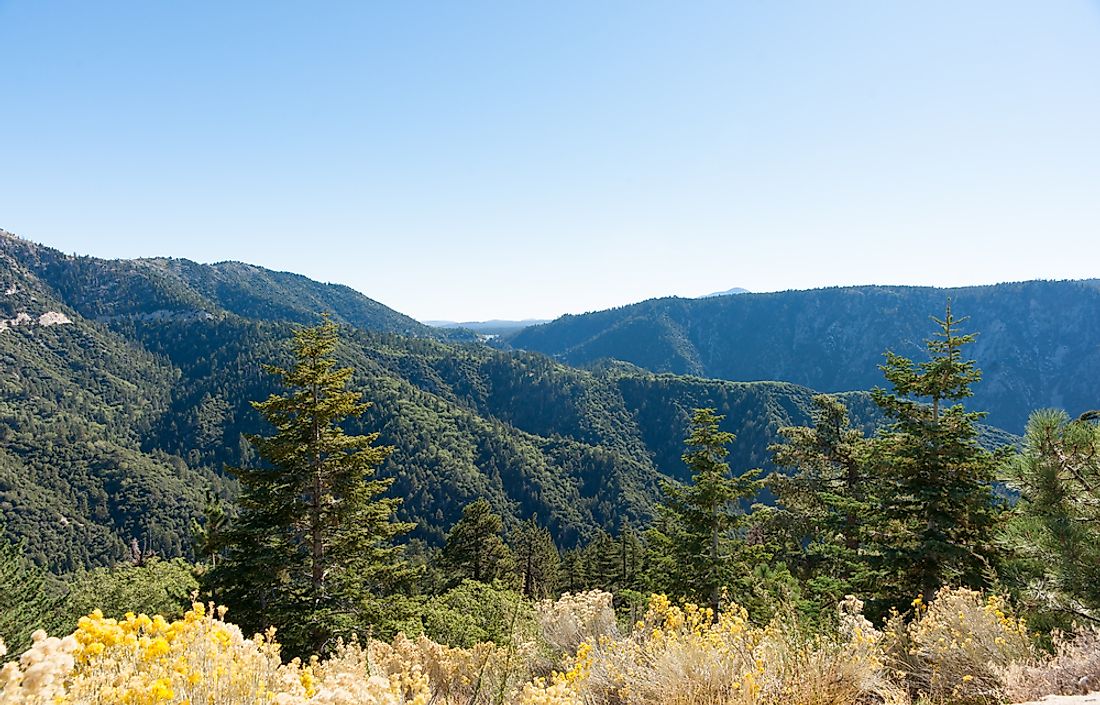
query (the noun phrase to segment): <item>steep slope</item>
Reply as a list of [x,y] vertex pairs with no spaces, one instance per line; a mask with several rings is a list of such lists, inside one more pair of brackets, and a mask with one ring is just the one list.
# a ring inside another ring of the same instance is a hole
[[322,311],[330,313],[335,320],[362,329],[448,339],[474,339],[469,331],[435,329],[420,323],[345,286],[318,282],[297,274],[278,272],[239,262],[225,262],[209,265],[182,259],[159,258],[128,260],[112,260],[68,255],[0,230],[0,252],[5,252],[51,287],[61,298],[84,317],[94,320],[111,322],[131,318],[149,320],[207,318],[233,314],[247,318],[312,323]]
[[127,551],[127,541],[134,536],[166,553],[184,550],[189,520],[201,504],[202,488],[215,480],[190,468],[178,458],[141,452],[140,441],[167,407],[177,372],[165,361],[100,325],[85,320],[10,256],[0,250],[0,318],[26,321],[0,332],[0,514],[9,533],[27,540],[29,555],[60,570],[110,561]]
[[523,329],[506,340],[514,347],[546,353],[570,364],[583,365],[605,358],[624,360],[649,370],[734,380],[785,380],[825,391],[869,389],[882,382],[877,368],[886,349],[920,358],[924,341],[934,328],[929,316],[941,315],[949,297],[956,315],[971,317],[965,328],[980,335],[969,351],[985,372],[984,382],[977,387],[972,406],[989,412],[989,423],[1020,433],[1032,409],[1048,406],[1064,407],[1072,413],[1100,405],[1100,310],[1100,292],[1093,282],[1033,282],[950,289],[915,287],[855,287],[690,299],[672,298],[647,301],[627,307],[559,319],[549,324]]

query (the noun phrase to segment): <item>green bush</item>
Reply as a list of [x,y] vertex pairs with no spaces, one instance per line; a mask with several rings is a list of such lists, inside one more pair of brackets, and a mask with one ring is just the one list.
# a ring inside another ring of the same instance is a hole
[[533,635],[536,630],[533,608],[529,602],[516,592],[496,584],[491,585],[466,579],[460,585],[428,601],[422,615],[425,634],[436,641],[453,646],[468,647],[480,642],[492,642],[503,645],[511,642],[518,636]]

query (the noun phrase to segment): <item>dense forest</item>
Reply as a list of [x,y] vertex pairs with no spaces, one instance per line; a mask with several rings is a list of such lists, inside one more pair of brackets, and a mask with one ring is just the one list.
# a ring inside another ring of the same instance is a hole
[[929,313],[941,309],[948,298],[969,317],[972,328],[980,333],[973,345],[973,356],[984,362],[984,383],[976,388],[972,405],[988,413],[988,423],[1021,434],[1032,409],[1050,407],[1081,411],[1093,407],[1100,396],[1100,382],[1093,372],[1100,363],[1100,281],[1083,281],[1039,281],[946,289],[928,287],[864,286],[758,294],[738,294],[697,299],[663,298],[605,311],[566,316],[544,325],[525,328],[504,338],[513,347],[542,352],[569,364],[586,365],[602,359],[624,360],[649,370],[739,381],[783,380],[826,392],[866,390],[882,383],[878,370],[885,349],[906,355],[918,354],[926,337]]

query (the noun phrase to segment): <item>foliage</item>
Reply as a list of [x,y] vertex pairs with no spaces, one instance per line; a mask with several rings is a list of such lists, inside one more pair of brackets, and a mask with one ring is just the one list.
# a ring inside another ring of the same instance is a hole
[[26,648],[30,643],[30,634],[39,629],[53,629],[61,625],[57,613],[63,594],[46,573],[24,557],[22,548],[0,538],[0,640],[17,652]]
[[772,446],[776,466],[789,473],[778,472],[768,476],[767,485],[776,497],[775,512],[756,521],[766,522],[768,533],[777,534],[788,564],[820,607],[836,604],[847,594],[868,594],[873,588],[873,572],[862,549],[867,537],[866,521],[873,515],[873,478],[868,476],[867,457],[869,444],[861,431],[851,428],[847,407],[832,395],[815,395],[812,426],[780,428],[783,443]]
[[976,423],[983,414],[966,410],[958,401],[971,396],[971,385],[982,377],[974,362],[963,358],[961,349],[976,337],[957,333],[962,321],[954,317],[949,303],[943,320],[935,320],[940,329],[936,337],[926,342],[929,360],[918,363],[889,351],[883,371],[894,391],[875,389],[872,397],[892,422],[874,440],[871,464],[877,478],[875,530],[881,573],[880,591],[888,605],[903,606],[911,594],[929,594],[939,586],[947,584],[980,588],[991,583],[994,532],[998,509],[992,486],[999,458],[979,445]]
[[927,605],[920,596],[912,602],[913,614],[909,620],[895,614],[885,626],[883,641],[888,667],[895,671],[913,696],[956,705],[999,705],[1006,700],[1007,689],[1006,672],[1011,663],[1026,663],[1032,659],[1033,652],[1025,621],[1015,617],[1004,599],[995,595],[984,597],[973,590],[941,588]]
[[441,562],[451,573],[454,583],[465,579],[487,583],[504,577],[512,568],[512,556],[502,537],[503,523],[501,516],[492,511],[491,505],[482,497],[464,507],[462,516],[449,532],[441,554]]
[[[565,549],[588,543],[597,527],[614,536],[625,526],[641,528],[652,519],[665,471],[683,480],[682,433],[693,407],[716,407],[739,438],[729,458],[734,467],[766,467],[779,427],[808,423],[812,391],[779,382],[739,383],[650,374],[636,368],[612,365],[592,370],[574,369],[541,355],[440,340],[340,307],[332,287],[237,264],[213,269],[165,259],[138,264],[74,257],[5,236],[0,246],[0,291],[14,286],[18,293],[0,297],[0,317],[62,311],[73,321],[70,325],[16,328],[0,334],[0,504],[11,540],[25,540],[32,560],[58,574],[127,560],[132,538],[148,553],[208,560],[192,539],[195,525],[202,530],[208,490],[223,500],[230,515],[238,486],[223,467],[254,466],[258,458],[245,436],[266,432],[263,419],[248,402],[277,392],[275,379],[261,373],[261,362],[289,363],[283,344],[293,322],[310,321],[320,307],[350,325],[336,354],[341,364],[355,369],[351,383],[375,403],[362,418],[346,422],[349,434],[380,433],[379,443],[395,449],[378,469],[378,477],[394,479],[390,492],[403,498],[399,518],[417,522],[415,537],[440,546],[465,505],[483,496],[502,517],[506,535],[534,513]],[[845,395],[858,426],[874,423],[877,414],[865,394]]]
[[407,574],[394,538],[412,527],[392,520],[398,499],[378,497],[392,482],[371,477],[391,449],[374,445],[378,434],[348,435],[340,425],[346,418],[360,416],[370,405],[360,402],[361,393],[346,389],[353,370],[337,367],[334,355],[338,341],[337,325],[326,319],[321,325],[296,331],[293,339],[294,361],[292,368],[268,367],[268,371],[281,379],[287,391],[253,405],[275,429],[275,435],[248,437],[265,463],[258,467],[233,470],[241,483],[240,515],[227,535],[224,561],[210,572],[209,582],[219,597],[234,605],[245,625],[258,631],[270,623],[278,628],[288,649],[297,654],[319,653],[334,648],[336,637],[363,633],[363,600],[392,591]]
[[653,596],[648,611],[631,634],[619,639],[604,639],[577,653],[584,656],[587,675],[572,688],[588,702],[634,705],[698,705],[806,703],[845,705],[858,702],[904,703],[903,696],[882,671],[880,651],[873,636],[864,633],[808,635],[789,622],[777,621],[764,628],[749,623],[745,609],[731,603],[718,614],[692,604],[674,605],[662,596]]
[[560,557],[552,535],[535,517],[531,517],[516,530],[511,538],[511,546],[514,557],[514,578],[524,596],[529,599],[538,600],[549,597],[557,586]]
[[199,587],[193,567],[181,558],[164,560],[153,557],[138,564],[121,564],[111,568],[98,568],[77,573],[68,580],[69,591],[66,602],[67,621],[71,626],[80,617],[98,608],[107,616],[120,618],[129,612],[159,614],[168,619],[176,619],[185,612]]
[[[1046,694],[1042,687],[1069,689],[1071,676],[1095,674],[1095,636],[1066,644],[1051,658],[1031,650],[1025,627],[1001,598],[962,589],[943,589],[927,604],[918,599],[909,618],[896,617],[880,632],[862,615],[862,602],[850,596],[839,604],[832,623],[814,632],[785,615],[763,626],[750,622],[744,609],[730,603],[718,615],[691,603],[677,605],[660,595],[651,596],[645,615],[626,632],[616,628],[608,594],[596,591],[538,605],[541,633],[518,630],[507,644],[481,643],[466,648],[444,645],[425,636],[341,643],[328,658],[285,662],[271,633],[248,638],[219,611],[196,604],[177,621],[131,613],[116,621],[96,612],[81,619],[75,633],[61,639],[37,632],[30,650],[0,668],[0,705],[43,705],[60,702],[82,705],[280,704],[381,705],[715,705],[910,705],[915,702],[959,705],[1001,702],[1010,693]],[[555,669],[538,642],[551,642],[561,656]]]
[[734,477],[725,459],[735,435],[718,429],[723,417],[715,414],[715,409],[701,408],[694,411],[683,460],[691,472],[691,482],[683,487],[669,483],[665,488],[667,499],[662,508],[662,519],[650,542],[660,557],[660,566],[655,574],[658,585],[675,594],[709,602],[714,614],[719,611],[723,590],[734,587],[740,576],[749,571],[757,561],[746,544],[744,533],[748,520],[741,504],[754,499],[762,483],[758,480],[759,470],[750,470]]
[[467,580],[444,593],[431,598],[423,608],[422,615],[424,633],[434,641],[460,647],[471,647],[477,643],[490,642],[503,646],[522,639],[522,635],[530,635],[534,629],[534,615],[531,604],[519,593],[501,586]]
[[556,600],[545,600],[535,604],[535,613],[544,640],[561,654],[573,654],[585,643],[594,644],[605,638],[616,638],[619,631],[611,593],[600,590],[593,590],[575,594],[564,593]]
[[1008,466],[1010,481],[1021,496],[1005,535],[1015,556],[1016,579],[1024,585],[1024,593],[1036,610],[1052,611],[1070,619],[1100,621],[1100,465],[1100,426],[1088,420],[1071,420],[1063,411],[1043,410],[1033,414],[1028,424],[1023,451]]
[[1073,633],[1055,632],[1053,636],[1053,654],[1046,658],[1038,658],[1028,662],[1014,663],[1008,667],[1005,677],[1007,694],[1010,702],[1021,702],[1041,699],[1051,694],[1070,695],[1100,690],[1100,630],[1093,626]]

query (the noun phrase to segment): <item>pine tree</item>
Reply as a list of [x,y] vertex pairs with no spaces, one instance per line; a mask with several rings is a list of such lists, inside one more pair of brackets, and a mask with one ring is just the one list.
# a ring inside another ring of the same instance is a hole
[[223,537],[228,526],[230,518],[223,502],[214,492],[207,490],[202,522],[192,519],[191,526],[193,549],[197,561],[209,561],[209,568],[216,567],[222,547]]
[[512,537],[512,550],[515,561],[515,573],[519,588],[526,597],[535,600],[548,599],[557,583],[560,555],[549,531],[533,516],[521,524]]
[[18,655],[28,648],[31,642],[30,636],[36,629],[45,629],[52,634],[59,625],[59,609],[63,601],[57,589],[48,582],[48,574],[25,557],[22,546],[10,543],[0,532],[0,638],[7,647],[10,655]]
[[1064,411],[1043,410],[1034,413],[1028,421],[1023,452],[1008,465],[1011,482],[1021,495],[1007,534],[1016,557],[1015,564],[1023,569],[1024,594],[1037,606],[1062,615],[1062,622],[1081,618],[1095,623],[1100,622],[1100,427],[1086,416],[1072,421]]
[[771,446],[776,467],[790,470],[791,474],[775,473],[766,482],[776,497],[776,508],[770,523],[786,537],[787,562],[793,573],[805,583],[821,605],[834,605],[848,593],[865,594],[872,584],[872,572],[862,551],[865,534],[864,521],[871,512],[871,482],[867,475],[868,441],[860,431],[851,427],[847,407],[834,396],[821,394],[813,396],[812,427],[783,427],[778,431],[784,442]]
[[511,555],[502,537],[503,522],[501,516],[493,512],[490,503],[482,497],[465,506],[461,518],[454,524],[447,537],[442,553],[442,562],[451,574],[451,583],[456,585],[466,579],[489,583],[504,576],[511,564]]
[[588,580],[587,588],[614,591],[618,584],[621,569],[619,548],[614,538],[601,528],[596,531],[595,535],[584,547],[583,554]]
[[926,342],[930,360],[919,363],[888,351],[882,369],[894,392],[875,389],[872,397],[892,423],[877,435],[872,448],[872,463],[882,482],[878,494],[882,510],[875,530],[887,603],[901,607],[918,594],[929,595],[942,585],[958,585],[976,588],[987,587],[991,578],[991,561],[998,508],[992,485],[1000,459],[979,445],[977,423],[985,414],[968,411],[958,402],[972,395],[971,386],[982,377],[973,360],[963,359],[961,348],[974,340],[974,334],[961,335],[958,330],[963,321],[953,317],[949,301],[944,320],[934,319],[940,329],[936,337]]
[[734,477],[725,459],[729,452],[727,446],[735,440],[734,434],[718,430],[723,417],[716,414],[713,408],[695,409],[686,443],[689,450],[681,457],[692,473],[690,483],[684,486],[669,483],[665,485],[666,501],[660,508],[662,515],[655,529],[650,531],[650,543],[656,554],[652,561],[660,588],[673,594],[706,602],[717,612],[721,605],[723,589],[736,587],[739,578],[750,572],[748,553],[742,533],[747,526],[747,517],[741,504],[756,496],[762,485],[759,479],[760,470],[750,470]]
[[289,369],[266,365],[264,370],[280,378],[287,392],[252,404],[275,429],[274,435],[247,437],[264,463],[257,467],[231,469],[241,483],[240,516],[227,533],[224,561],[209,574],[217,597],[230,607],[238,623],[247,630],[261,630],[270,625],[277,627],[285,652],[295,656],[328,651],[337,638],[367,633],[366,602],[392,589],[409,575],[395,538],[412,527],[393,518],[399,499],[380,497],[392,481],[373,477],[391,449],[375,445],[378,434],[348,435],[340,424],[363,413],[369,406],[358,392],[346,390],[353,370],[337,367],[338,327],[327,318],[318,326],[296,330],[292,342],[294,361]]

